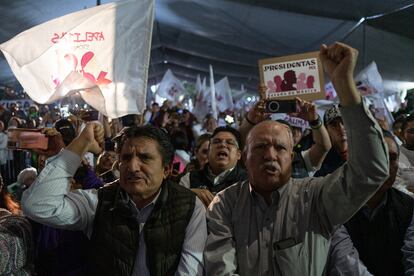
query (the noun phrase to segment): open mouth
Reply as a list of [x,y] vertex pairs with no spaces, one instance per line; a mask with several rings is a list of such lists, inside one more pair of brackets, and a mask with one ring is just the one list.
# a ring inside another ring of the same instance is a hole
[[264,167],[265,171],[270,174],[277,174],[279,172],[279,168],[277,166],[269,164],[265,164]]
[[227,158],[228,157],[228,153],[225,151],[219,151],[217,155],[217,157],[221,159],[222,158]]

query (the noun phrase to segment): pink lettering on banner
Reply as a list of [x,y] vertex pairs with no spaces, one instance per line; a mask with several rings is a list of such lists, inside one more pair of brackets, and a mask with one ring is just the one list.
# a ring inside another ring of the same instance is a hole
[[69,42],[80,43],[89,42],[100,41],[104,41],[105,39],[103,32],[88,32],[90,31],[82,33],[77,32],[71,33],[63,32],[59,34],[60,33],[55,33],[52,35],[51,42],[55,44],[59,42],[60,40],[64,40]]
[[[73,71],[77,71],[94,83],[101,86],[105,86],[112,82],[111,80],[105,78],[108,72],[102,71],[101,70],[96,79],[95,77],[92,73],[85,71],[85,68],[90,61],[91,61],[94,56],[94,52],[88,51],[82,56],[80,64],[81,68],[81,70],[77,70],[78,66],[78,60],[75,54],[70,53],[65,55],[64,58],[66,62],[70,65]],[[53,81],[56,86],[60,85],[61,81],[59,78],[54,78]]]

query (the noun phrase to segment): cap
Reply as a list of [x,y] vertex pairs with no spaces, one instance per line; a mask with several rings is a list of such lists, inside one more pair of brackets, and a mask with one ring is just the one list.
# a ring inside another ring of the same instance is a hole
[[339,109],[337,105],[334,106],[326,111],[324,115],[324,124],[326,125],[330,123],[332,121],[337,118],[341,118],[342,117]]

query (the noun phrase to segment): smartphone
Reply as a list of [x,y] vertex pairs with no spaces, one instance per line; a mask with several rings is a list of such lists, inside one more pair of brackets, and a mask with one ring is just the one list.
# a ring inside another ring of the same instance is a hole
[[60,111],[62,118],[66,119],[67,118],[70,116],[69,107],[67,104],[66,106],[62,106],[60,109]]
[[95,110],[89,110],[91,111],[86,111],[81,117],[82,120],[87,121],[97,121],[99,117],[99,112]]
[[46,135],[42,134],[40,129],[32,129],[16,128],[8,129],[8,149],[35,149],[48,150],[48,138]]
[[271,113],[293,113],[297,112],[297,103],[295,99],[291,100],[283,100],[268,99],[265,103],[265,108],[266,112]]

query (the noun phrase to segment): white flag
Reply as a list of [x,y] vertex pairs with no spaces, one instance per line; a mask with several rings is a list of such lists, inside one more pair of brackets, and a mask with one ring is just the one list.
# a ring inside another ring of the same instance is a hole
[[373,95],[374,94],[381,93],[384,91],[383,82],[382,78],[378,70],[378,68],[375,62],[372,62],[358,74],[355,78],[357,88],[363,96]]
[[168,69],[164,75],[161,82],[158,87],[156,94],[171,101],[175,104],[179,102],[179,97],[186,94],[185,89],[183,85],[180,80],[178,80],[170,69]]
[[210,79],[210,97],[211,101],[212,114],[215,119],[218,119],[218,116],[216,103],[215,90],[214,76],[213,69],[212,65],[209,65]]
[[201,122],[208,113],[209,112],[210,100],[207,95],[206,86],[206,81],[205,77],[202,85],[199,74],[198,76],[197,74],[196,86],[195,84],[196,94],[195,102],[194,106],[193,113],[197,118],[200,122]]
[[215,84],[215,96],[217,108],[220,112],[231,111],[233,110],[233,102],[230,85],[227,77],[225,77]]
[[133,113],[142,113],[145,108],[145,101],[154,12],[153,0],[129,0],[99,6],[73,13],[47,22],[23,32],[0,46],[14,74],[30,97],[38,103],[51,103],[63,97],[79,92],[86,102],[110,118],[114,118]]

